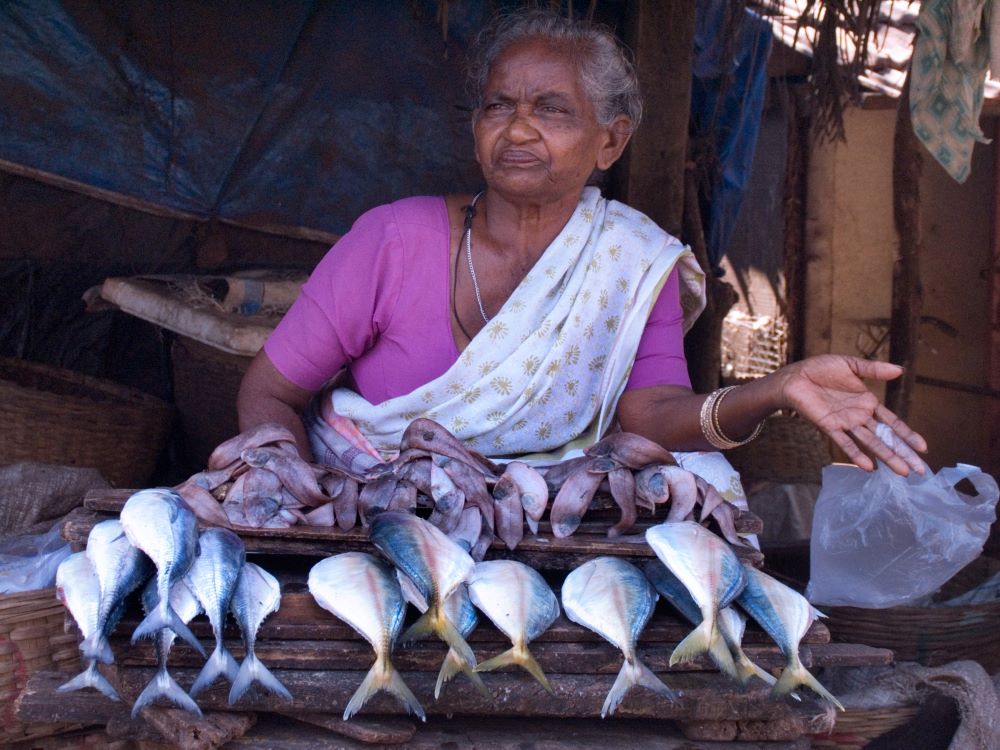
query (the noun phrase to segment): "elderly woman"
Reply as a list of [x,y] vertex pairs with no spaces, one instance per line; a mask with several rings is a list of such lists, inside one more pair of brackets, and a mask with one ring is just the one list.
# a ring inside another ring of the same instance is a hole
[[604,197],[587,181],[619,159],[641,117],[641,103],[632,66],[612,33],[542,12],[500,18],[479,37],[472,61],[474,150],[486,185],[478,194],[409,198],[368,211],[322,260],[292,307],[247,371],[237,402],[242,430],[264,421],[282,422],[298,436],[301,447],[336,449],[342,437],[364,450],[393,451],[408,423],[420,415],[437,420],[470,447],[492,457],[561,458],[616,429],[637,433],[677,451],[713,451],[738,446],[755,436],[764,417],[778,409],[794,409],[821,427],[859,467],[874,468],[868,451],[902,474],[924,466],[914,452],[926,450],[925,441],[876,400],[861,379],[889,380],[901,374],[897,366],[844,356],[822,356],[799,361],[757,381],[705,395],[692,392],[683,356],[682,337],[703,307],[703,277],[689,250],[639,212]]

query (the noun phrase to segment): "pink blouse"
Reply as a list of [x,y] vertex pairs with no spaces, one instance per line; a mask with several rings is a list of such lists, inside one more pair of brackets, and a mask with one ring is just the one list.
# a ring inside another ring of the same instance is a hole
[[[373,404],[410,392],[444,374],[460,356],[449,323],[450,239],[447,207],[442,197],[413,197],[375,208],[363,214],[318,264],[298,298],[263,346],[271,362],[290,382],[313,392],[346,366],[354,389]],[[675,267],[661,291],[644,330],[626,389],[663,385],[691,386],[683,350],[683,316],[679,300],[678,272]]]

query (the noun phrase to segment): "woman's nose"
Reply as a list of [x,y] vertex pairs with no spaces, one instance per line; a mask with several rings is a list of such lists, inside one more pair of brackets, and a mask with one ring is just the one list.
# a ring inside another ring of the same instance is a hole
[[535,126],[531,112],[518,107],[513,112],[507,126],[507,138],[513,142],[523,142],[532,140],[538,137],[538,132]]

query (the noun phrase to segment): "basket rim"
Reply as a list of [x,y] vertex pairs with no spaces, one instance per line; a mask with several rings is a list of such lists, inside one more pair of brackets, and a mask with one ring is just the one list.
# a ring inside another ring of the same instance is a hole
[[[17,382],[7,376],[9,371],[21,370],[46,376],[72,384],[78,384],[133,405],[170,411],[171,406],[168,402],[152,394],[103,378],[93,376],[77,371],[40,362],[12,357],[0,357],[0,388],[13,388],[51,396],[50,391]],[[76,400],[85,400],[96,405],[102,402],[88,394],[75,394],[71,397]]]

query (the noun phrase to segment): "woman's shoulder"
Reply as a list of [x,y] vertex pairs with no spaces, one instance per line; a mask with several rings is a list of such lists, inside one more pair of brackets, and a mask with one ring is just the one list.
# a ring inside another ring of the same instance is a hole
[[640,211],[616,200],[607,199],[606,218],[611,220],[612,226],[619,225],[628,230],[635,236],[645,239],[663,243],[663,247],[669,247],[675,245],[682,245],[681,241],[660,227],[657,223]]
[[447,210],[444,198],[440,196],[412,196],[374,207],[364,212],[355,222],[354,229],[369,229],[377,227],[390,228],[416,227],[433,230],[447,230]]

